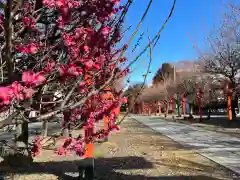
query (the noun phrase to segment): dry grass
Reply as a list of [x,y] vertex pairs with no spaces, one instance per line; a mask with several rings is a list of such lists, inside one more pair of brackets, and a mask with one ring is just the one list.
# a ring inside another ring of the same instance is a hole
[[[95,161],[96,175],[98,179],[107,180],[113,180],[117,179],[130,180],[156,180],[160,179],[167,180],[186,180],[214,180],[219,179],[224,180],[233,179],[231,172],[215,163],[191,151],[187,150],[167,137],[161,135],[131,119],[126,119],[122,125],[121,131],[113,133],[110,137],[108,142],[95,146],[95,154],[98,156]],[[62,172],[76,171],[76,166],[81,162],[80,158],[73,156],[61,157],[57,156],[53,156],[53,152],[48,150],[44,150],[41,155],[35,159],[35,163],[31,168],[21,170],[23,172],[10,170],[13,172],[8,171],[8,177],[12,176],[17,180],[50,180],[63,179]],[[5,168],[0,167],[0,171]]]

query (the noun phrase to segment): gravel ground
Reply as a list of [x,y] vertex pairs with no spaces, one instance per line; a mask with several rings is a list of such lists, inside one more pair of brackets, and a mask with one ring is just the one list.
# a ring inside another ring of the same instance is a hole
[[[95,162],[96,174],[97,179],[106,180],[188,180],[230,180],[234,179],[234,173],[196,153],[186,149],[170,139],[162,135],[157,133],[150,129],[129,118],[126,118],[119,132],[113,132],[109,139],[109,142],[99,144],[95,146],[95,154],[96,158]],[[76,165],[81,163],[81,159],[75,156],[60,157],[52,154],[54,153],[50,150],[44,150],[41,155],[34,160],[36,163],[27,169],[26,168],[21,171],[14,169],[7,169],[0,165],[0,172],[5,170],[8,173],[4,175],[4,179],[24,180],[46,180],[71,179],[61,175],[65,172],[76,172]]]

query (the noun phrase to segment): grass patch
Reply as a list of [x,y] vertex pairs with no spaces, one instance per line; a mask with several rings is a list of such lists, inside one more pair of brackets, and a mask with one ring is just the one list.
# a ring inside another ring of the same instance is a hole
[[94,154],[93,152],[94,157],[98,158],[103,157],[104,157],[104,152],[102,151],[94,150]]

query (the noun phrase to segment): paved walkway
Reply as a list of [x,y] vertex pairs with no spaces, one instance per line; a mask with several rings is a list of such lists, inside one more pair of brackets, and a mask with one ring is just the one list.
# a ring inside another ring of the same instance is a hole
[[160,118],[158,120],[156,117],[152,118],[147,116],[136,116],[132,115],[133,118],[142,123],[146,125],[160,133],[165,135],[177,142],[183,145],[183,146],[194,150],[200,154],[223,166],[224,166],[239,174],[240,176],[240,138],[233,137],[228,135],[209,131],[194,127],[190,125],[183,124],[171,122],[168,122]]

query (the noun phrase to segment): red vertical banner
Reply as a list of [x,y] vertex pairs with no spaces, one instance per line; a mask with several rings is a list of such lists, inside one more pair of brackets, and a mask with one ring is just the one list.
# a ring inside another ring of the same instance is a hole
[[232,112],[231,99],[231,95],[228,95],[227,98],[228,112],[228,119],[231,120],[232,120]]

